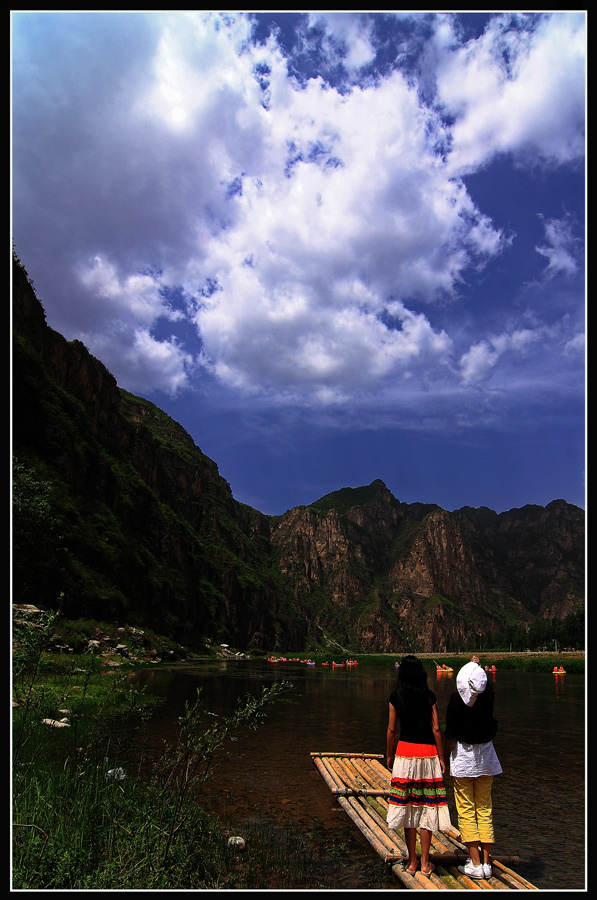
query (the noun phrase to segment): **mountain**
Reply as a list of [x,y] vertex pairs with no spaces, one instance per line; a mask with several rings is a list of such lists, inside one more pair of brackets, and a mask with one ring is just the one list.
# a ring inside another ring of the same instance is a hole
[[204,455],[183,428],[156,406],[119,388],[112,374],[78,341],[69,342],[47,325],[44,312],[23,265],[15,258],[13,265],[13,451],[15,456],[13,523],[13,588],[15,601],[54,606],[60,601],[65,615],[142,624],[196,648],[208,639],[243,649],[269,650],[340,644],[355,650],[386,651],[451,649],[477,635],[495,633],[542,618],[563,619],[584,607],[584,511],[561,500],[498,514],[487,508],[447,511],[433,504],[400,503],[380,479],[367,486],[340,490],[273,518],[236,501],[214,462]]

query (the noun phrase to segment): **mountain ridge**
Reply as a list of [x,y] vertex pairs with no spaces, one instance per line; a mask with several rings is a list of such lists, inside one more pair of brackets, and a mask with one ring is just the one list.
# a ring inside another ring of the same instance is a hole
[[530,627],[537,616],[562,618],[584,607],[584,512],[563,500],[498,513],[485,507],[446,511],[436,504],[401,502],[380,479],[356,488],[346,487],[271,517],[235,500],[229,485],[184,429],[156,405],[119,388],[112,374],[78,341],[69,342],[46,324],[45,315],[24,267],[15,259],[13,266],[13,449],[18,460],[39,483],[51,486],[53,508],[64,535],[63,545],[48,548],[49,557],[34,561],[15,557],[15,590],[52,604],[61,593],[67,610],[156,624],[198,645],[206,637],[246,649],[297,648],[334,638],[344,645],[367,650],[398,651],[408,646],[434,650],[513,626]]

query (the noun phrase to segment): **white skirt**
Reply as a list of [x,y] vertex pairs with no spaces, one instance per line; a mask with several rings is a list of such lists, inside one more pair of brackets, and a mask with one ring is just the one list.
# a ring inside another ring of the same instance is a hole
[[446,789],[437,752],[431,756],[426,745],[407,745],[411,753],[418,752],[415,748],[420,746],[421,756],[407,755],[399,755],[401,748],[399,743],[393,766],[387,820],[388,827],[392,829],[407,828],[422,828],[432,831],[442,831],[451,828],[451,821],[446,796]]

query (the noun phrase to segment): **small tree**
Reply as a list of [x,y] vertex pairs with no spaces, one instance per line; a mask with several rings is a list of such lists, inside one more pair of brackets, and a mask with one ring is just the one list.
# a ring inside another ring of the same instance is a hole
[[61,541],[58,529],[58,521],[52,514],[51,491],[51,483],[39,479],[33,470],[24,466],[15,458],[13,462],[12,505],[13,596],[15,602],[23,602],[30,596],[35,602],[47,592],[47,580],[44,574],[51,570],[56,572],[58,553]]

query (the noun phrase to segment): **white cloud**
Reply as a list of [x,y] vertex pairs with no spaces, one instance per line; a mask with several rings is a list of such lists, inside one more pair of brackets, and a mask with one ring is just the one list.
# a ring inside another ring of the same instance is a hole
[[89,292],[90,296],[102,306],[102,321],[109,320],[114,317],[129,318],[136,323],[150,325],[155,319],[164,314],[166,308],[159,284],[152,275],[131,274],[120,279],[114,265],[99,257],[95,257],[91,264],[80,269],[79,275],[81,283]]
[[541,17],[538,24],[529,31],[530,19],[524,16],[514,16],[515,28],[511,28],[513,17],[509,14],[492,19],[486,31],[477,39],[459,47],[450,22],[443,20],[435,38],[436,70],[438,98],[444,109],[456,117],[452,132],[451,164],[455,172],[474,170],[498,153],[512,153],[520,157],[559,163],[580,160],[584,152],[585,84],[586,38],[584,13],[556,13]]
[[[436,76],[437,98],[455,120],[448,125],[436,109],[422,102],[417,83],[397,70],[342,92],[319,76],[302,82],[289,76],[289,63],[273,39],[258,47],[250,42],[250,21],[243,15],[188,12],[111,16],[50,14],[29,19],[46,39],[17,37],[15,77],[15,236],[18,250],[35,279],[57,329],[81,338],[126,387],[144,392],[187,386],[195,375],[193,357],[223,384],[241,392],[333,404],[366,392],[373,396],[455,382],[451,361],[459,357],[464,384],[481,383],[524,345],[523,330],[508,325],[506,342],[477,333],[475,343],[444,315],[470,272],[499,257],[508,243],[499,227],[475,204],[460,175],[484,165],[496,152],[533,153],[558,162],[574,161],[583,150],[584,76],[584,17],[559,13],[541,18],[534,30],[507,30],[508,17],[494,17],[484,35],[462,46],[449,17],[440,17],[426,62]],[[309,21],[328,28],[322,46],[330,70],[339,58],[353,75],[375,58],[374,32],[366,15],[312,14]],[[548,272],[573,271],[574,257],[564,224],[546,219],[546,241],[535,249],[549,259]],[[156,337],[156,323],[183,317],[196,328],[196,343]],[[180,286],[186,302],[174,314],[163,292]]]
[[574,238],[572,231],[572,223],[567,219],[552,219],[543,221],[545,234],[546,244],[536,246],[536,251],[548,259],[547,275],[552,276],[561,273],[568,275],[573,275],[578,271],[579,265],[577,261],[577,242]]
[[311,26],[324,25],[326,33],[326,42],[334,44],[328,48],[329,58],[336,58],[341,54],[343,63],[351,72],[355,72],[373,61],[376,52],[371,33],[372,28],[371,20],[364,16],[359,16],[352,13],[318,13],[309,13],[309,21]]
[[535,345],[540,342],[545,348],[548,344],[549,336],[545,329],[539,328],[534,330],[526,328],[519,328],[509,333],[505,332],[499,335],[488,337],[471,346],[461,357],[459,362],[462,384],[467,385],[476,385],[488,382],[494,374],[497,365],[503,356],[508,355],[522,358]]

